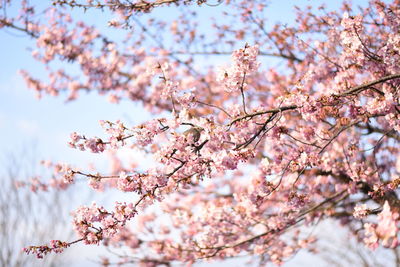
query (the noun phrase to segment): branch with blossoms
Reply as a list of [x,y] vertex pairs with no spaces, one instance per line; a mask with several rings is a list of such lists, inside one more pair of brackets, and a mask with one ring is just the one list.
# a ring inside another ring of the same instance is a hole
[[[167,121],[164,119],[153,120],[153,123],[145,126],[142,125],[136,128],[139,132],[132,134],[126,134],[125,131],[137,131],[134,129],[128,129],[120,122],[113,123],[108,121],[101,122],[102,126],[105,127],[107,132],[113,136],[107,142],[99,138],[92,138],[88,139],[75,133],[71,135],[72,140],[69,144],[73,147],[77,147],[81,150],[87,148],[96,153],[104,151],[106,145],[111,145],[111,147],[116,148],[119,141],[123,146],[125,140],[133,137],[140,138],[144,138],[143,140],[137,139],[138,144],[146,145],[152,142],[154,136],[169,129],[169,126],[163,125]],[[273,120],[278,113],[280,114],[284,111],[296,110],[302,108],[294,105],[280,108],[257,112],[237,117],[227,124],[229,130],[231,126],[243,120],[248,120],[261,115],[270,114],[269,118],[264,122],[261,128],[254,133],[254,135],[243,143],[236,145],[236,149],[244,148],[253,142],[258,137],[262,134],[264,135],[272,128],[294,138],[285,130],[275,127],[279,119],[268,129],[266,129],[267,124]],[[343,132],[351,127],[355,126],[359,127],[359,122],[356,121],[350,124],[347,122],[331,137],[327,141],[323,147],[315,144],[312,144],[320,149],[318,153],[320,154]],[[397,75],[391,75],[378,80],[366,83],[360,86],[355,87],[348,90],[342,96],[347,95],[347,92],[352,92],[364,90],[371,86],[394,79],[397,79],[400,75],[396,74]],[[104,176],[89,174],[84,174],[88,177],[93,178],[96,182],[104,178],[117,178],[117,176]],[[83,174],[81,171],[67,171],[66,181],[71,180],[74,174]],[[386,135],[396,138],[396,136],[389,133]],[[182,163],[183,161],[176,158],[172,158],[179,161]],[[178,150],[174,149],[175,152],[172,153],[170,157]],[[158,121],[160,127],[156,127]],[[373,132],[379,132],[376,128]],[[306,143],[296,139],[305,145]],[[79,141],[83,141],[83,143],[78,143]],[[204,142],[200,147],[204,146]],[[183,125],[188,123],[182,123]]]
[[135,2],[127,1],[128,2],[123,2],[115,0],[111,1],[104,2],[104,3],[98,0],[91,0],[86,3],[80,3],[75,0],[53,0],[53,5],[67,6],[72,8],[76,7],[85,9],[86,10],[91,8],[102,9],[107,8],[111,10],[123,10],[127,13],[134,12],[150,12],[152,9],[160,6],[177,5],[181,4],[183,1],[183,4],[190,4],[191,2],[195,2],[199,5],[208,1],[204,0],[197,1],[191,0],[184,1],[176,0],[167,0],[147,1],[143,1],[143,0]]
[[[135,176],[130,176],[122,174],[118,178],[118,187],[123,191],[128,192],[136,192],[141,196],[134,204],[118,203],[115,208],[115,212],[108,212],[102,207],[97,207],[94,203],[91,208],[83,207],[79,208],[75,213],[74,223],[75,229],[82,238],[76,240],[71,242],[64,242],[57,240],[53,240],[49,246],[45,245],[37,246],[29,246],[23,250],[28,254],[33,253],[39,258],[43,258],[43,256],[51,252],[59,253],[73,244],[80,242],[87,244],[97,244],[104,238],[109,238],[116,234],[118,228],[123,226],[137,214],[137,208],[141,205],[148,199],[156,199],[160,200],[161,195],[155,193],[163,188],[169,186],[169,182],[163,182],[159,184],[155,184],[152,188],[148,188],[144,189],[140,183],[133,186],[138,179],[142,179],[147,175],[143,174],[139,174]],[[73,174],[78,174],[89,178],[102,179],[117,178],[114,176],[105,176],[86,174],[79,171],[72,171]],[[183,162],[168,174],[164,175],[167,179],[171,177],[184,167],[187,162]],[[176,181],[176,190],[180,182],[184,182],[191,177],[185,177]],[[101,225],[102,226],[95,226],[95,222]]]
[[[217,247],[209,247],[203,248],[199,246],[198,251],[192,251],[195,252],[200,252],[204,253],[203,250],[208,251],[213,251],[212,253],[201,258],[210,258],[215,256],[221,251],[225,249],[234,248],[245,244],[250,243],[258,239],[263,238],[268,235],[272,235],[271,239],[273,239],[275,234],[280,233],[280,234],[285,232],[292,227],[296,225],[305,220],[305,216],[317,210],[322,206],[330,202],[336,198],[344,194],[346,190],[344,190],[331,197],[329,197],[320,203],[310,208],[305,211],[300,213],[297,217],[296,221],[289,220],[287,224],[283,227],[277,229],[273,229],[268,231],[251,237],[234,244],[229,245],[225,245]],[[348,197],[350,195],[346,194],[340,198],[342,200]],[[262,242],[268,243],[269,241],[268,239]]]

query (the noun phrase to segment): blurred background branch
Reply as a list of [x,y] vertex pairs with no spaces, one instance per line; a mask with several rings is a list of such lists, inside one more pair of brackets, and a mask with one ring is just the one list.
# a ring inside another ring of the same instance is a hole
[[37,156],[33,145],[25,148],[18,152],[2,153],[0,163],[0,180],[1,184],[0,189],[0,266],[14,267],[23,266],[68,266],[68,252],[61,254],[50,255],[44,259],[39,261],[33,256],[21,256],[22,252],[22,248],[30,244],[40,244],[56,237],[63,239],[68,239],[72,238],[73,232],[69,226],[69,211],[71,208],[71,200],[66,198],[74,199],[74,194],[71,189],[67,194],[61,194],[54,190],[32,193],[28,187],[18,188],[15,185],[17,181],[27,181],[31,178],[33,174],[38,174],[37,170]]

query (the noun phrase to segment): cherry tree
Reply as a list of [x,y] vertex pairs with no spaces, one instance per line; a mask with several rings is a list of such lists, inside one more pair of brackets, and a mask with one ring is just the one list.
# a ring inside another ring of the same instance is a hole
[[[114,207],[104,207],[94,203],[90,206],[82,206],[73,212],[73,227],[78,237],[74,240],[53,240],[48,244],[30,246],[24,249],[40,258],[51,252],[60,252],[76,243],[100,244],[126,252],[119,254],[118,264],[137,262],[145,266],[169,265],[180,262],[193,263],[202,259],[222,260],[242,256],[254,256],[262,265],[271,262],[279,265],[302,249],[312,249],[316,237],[305,234],[304,229],[328,218],[338,221],[352,232],[359,242],[372,250],[380,246],[392,249],[399,247],[400,123],[400,1],[371,0],[365,8],[345,2],[334,12],[325,6],[296,8],[295,23],[267,26],[269,13],[265,1],[167,0],[53,0],[51,6],[41,10],[28,1],[3,1],[2,10],[20,5],[20,13],[13,17],[4,11],[0,16],[0,27],[21,32],[34,39],[33,57],[46,66],[49,78],[39,79],[23,69],[22,74],[27,84],[39,97],[46,95],[65,97],[69,101],[76,100],[84,92],[97,92],[116,104],[121,101],[138,102],[154,118],[139,125],[129,125],[122,121],[99,121],[105,132],[99,137],[73,132],[69,144],[72,148],[95,153],[128,149],[149,155],[151,168],[145,168],[140,161],[127,168],[117,157],[110,173],[91,172],[71,165],[46,162],[46,166],[54,170],[52,179],[43,177],[30,186],[36,190],[43,189],[62,190],[83,179],[95,190],[117,189],[132,197],[130,203],[116,200]],[[123,38],[116,39],[71,15],[76,10],[95,13]],[[113,263],[104,257],[103,266]],[[173,11],[175,17],[162,15]]]

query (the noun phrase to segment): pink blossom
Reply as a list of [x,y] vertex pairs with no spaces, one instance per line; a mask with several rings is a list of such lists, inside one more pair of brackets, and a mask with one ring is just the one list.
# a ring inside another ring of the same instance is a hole
[[369,213],[370,210],[368,209],[366,204],[359,204],[354,207],[354,209],[353,216],[358,219],[362,219],[366,217]]
[[221,68],[219,73],[218,80],[223,83],[226,91],[229,92],[234,92],[247,87],[247,85],[244,81],[246,76],[250,76],[256,72],[257,72],[260,63],[256,61],[259,50],[258,45],[250,46],[246,44],[245,48],[240,49],[233,52],[232,57],[233,62],[231,66],[227,68]]
[[397,246],[398,241],[397,237],[399,229],[398,225],[399,223],[399,214],[396,212],[392,212],[388,202],[386,201],[384,205],[383,206],[383,210],[378,215],[378,225],[376,229],[376,231],[384,246],[389,247],[393,247]]

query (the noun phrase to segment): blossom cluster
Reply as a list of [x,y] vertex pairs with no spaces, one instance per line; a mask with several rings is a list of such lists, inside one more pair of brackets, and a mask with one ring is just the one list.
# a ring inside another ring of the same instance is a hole
[[247,87],[246,78],[257,72],[257,71],[261,63],[257,61],[257,57],[259,50],[258,45],[250,46],[246,44],[245,47],[235,51],[232,55],[232,64],[230,67],[221,69],[217,80],[221,82],[224,86],[224,89],[228,92],[234,92],[245,89]]
[[58,240],[51,240],[49,246],[45,245],[41,246],[30,246],[22,249],[25,253],[30,254],[30,253],[35,254],[37,258],[42,258],[47,254],[51,252],[57,253],[61,253],[65,250],[64,249],[69,247],[70,245],[69,243]]
[[383,209],[378,215],[378,224],[368,223],[364,224],[365,230],[365,234],[366,236],[364,240],[366,244],[373,249],[377,248],[380,240],[382,242],[383,246],[393,248],[398,246],[399,244],[398,238],[399,224],[398,220],[399,216],[398,212],[393,212],[388,202],[383,205]]

